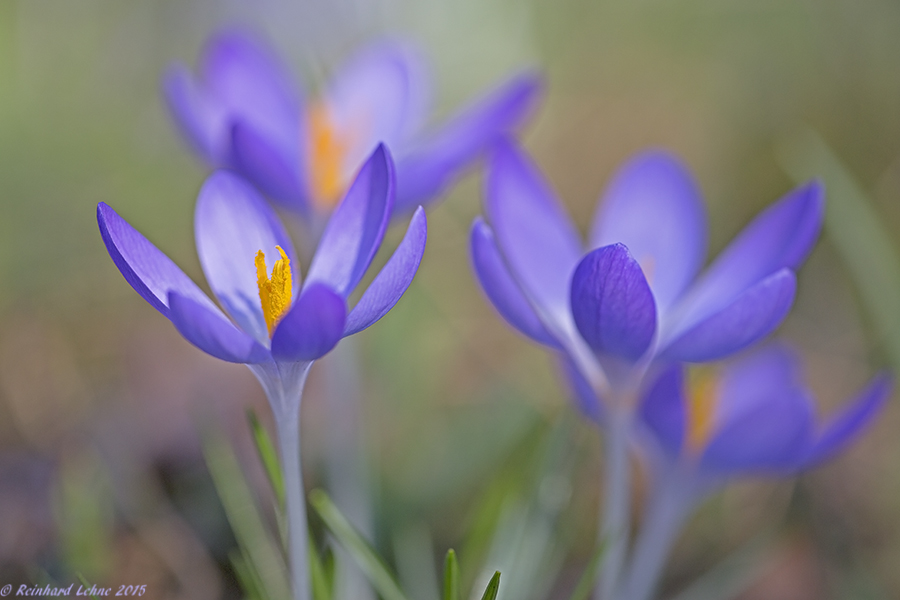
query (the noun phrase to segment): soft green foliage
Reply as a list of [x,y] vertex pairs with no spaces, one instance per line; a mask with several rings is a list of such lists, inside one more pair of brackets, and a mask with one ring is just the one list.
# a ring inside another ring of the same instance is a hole
[[283,476],[275,446],[270,436],[259,420],[256,414],[252,409],[247,409],[247,415],[248,421],[253,434],[255,445],[278,502],[279,507],[283,507],[285,494]]
[[569,600],[588,600],[596,582],[597,576],[607,546],[605,541],[599,544],[590,560],[586,566],[583,573],[571,595]]
[[500,575],[501,575],[499,571],[496,571],[492,577],[485,590],[482,596],[482,600],[495,600],[497,596],[499,589]]
[[459,600],[459,567],[455,551],[451,548],[446,555],[444,567],[444,577],[443,600]]

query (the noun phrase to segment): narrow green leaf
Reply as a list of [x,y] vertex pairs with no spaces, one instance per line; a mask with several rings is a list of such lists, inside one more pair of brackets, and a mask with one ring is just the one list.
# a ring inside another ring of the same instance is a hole
[[207,465],[226,515],[246,562],[257,573],[267,600],[286,600],[291,597],[287,567],[279,545],[267,529],[232,449],[227,440],[220,434],[206,430],[203,434],[203,451]]
[[459,600],[459,567],[455,551],[451,548],[446,555],[444,569],[444,581],[443,600]]
[[777,149],[780,164],[795,181],[802,182],[818,176],[824,180],[827,192],[825,227],[828,236],[835,246],[851,275],[883,345],[895,368],[900,368],[900,268],[900,261],[895,247],[870,199],[851,173],[820,136],[814,130],[806,130],[781,144]]
[[309,551],[310,573],[313,595],[314,600],[331,600],[332,593],[325,567],[317,549],[314,541],[310,535],[308,542]]
[[482,600],[495,600],[499,592],[500,572],[496,571],[488,584],[482,597]]
[[359,535],[326,494],[321,490],[312,490],[309,495],[310,503],[315,509],[331,533],[356,561],[383,600],[407,600],[390,571],[371,546]]
[[276,497],[280,508],[284,506],[285,492],[282,472],[277,452],[268,431],[263,427],[253,408],[247,410],[247,416],[258,453]]
[[572,594],[569,600],[588,600],[589,597],[596,581],[598,571],[607,547],[605,538],[602,543],[599,544],[587,565]]
[[235,573],[237,581],[244,593],[247,600],[267,600],[264,595],[263,586],[258,574],[240,550],[235,550],[230,553],[229,558]]
[[[81,584],[85,590],[90,589],[91,585],[83,576],[80,572],[75,574],[79,580]],[[100,600],[97,596],[93,594],[90,595],[91,600]]]

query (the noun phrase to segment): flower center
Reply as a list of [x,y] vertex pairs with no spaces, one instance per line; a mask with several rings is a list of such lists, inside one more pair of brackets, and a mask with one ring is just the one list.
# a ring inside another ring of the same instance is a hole
[[713,431],[720,394],[718,376],[714,371],[708,368],[695,368],[690,373],[688,389],[687,424],[687,437],[686,442],[688,450],[692,453],[699,454],[708,442]]
[[348,148],[348,142],[335,125],[325,105],[320,102],[311,106],[308,113],[309,133],[309,148],[310,182],[313,194],[313,202],[319,209],[329,210],[338,202],[345,186],[342,167]]
[[256,253],[255,263],[257,274],[259,294],[262,309],[270,338],[277,323],[290,308],[292,297],[292,277],[289,258],[280,246],[276,246],[281,258],[276,261],[272,270],[271,279],[268,275],[264,252],[260,250]]

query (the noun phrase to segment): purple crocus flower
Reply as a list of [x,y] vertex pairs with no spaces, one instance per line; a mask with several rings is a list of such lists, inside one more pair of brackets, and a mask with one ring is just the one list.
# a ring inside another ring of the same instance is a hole
[[222,31],[209,41],[202,55],[197,78],[183,65],[174,65],[164,77],[164,92],[174,118],[196,152],[212,166],[236,168],[275,201],[311,217],[329,211],[346,190],[353,174],[378,143],[385,142],[397,158],[397,213],[404,213],[437,197],[456,175],[501,135],[510,133],[528,118],[539,100],[541,85],[535,73],[520,74],[459,112],[437,129],[426,130],[431,86],[419,55],[401,43],[383,42],[368,46],[338,69],[317,98],[309,102],[274,54],[264,45],[242,32]]
[[499,144],[491,157],[486,187],[486,209],[490,224],[478,218],[473,225],[471,244],[474,267],[482,287],[499,313],[516,329],[537,342],[565,351],[599,393],[605,392],[604,375],[616,377],[652,360],[703,362],[718,359],[741,350],[772,332],[786,316],[793,302],[796,281],[793,270],[801,264],[818,236],[823,216],[823,187],[815,181],[796,189],[758,215],[701,274],[707,243],[706,219],[700,192],[690,175],[676,159],[662,151],[643,152],[626,163],[608,184],[585,246],[551,189],[527,157],[511,143]]
[[643,452],[654,475],[654,486],[634,552],[630,573],[621,597],[630,600],[649,600],[669,550],[683,522],[697,502],[732,479],[744,476],[788,476],[815,466],[839,453],[870,426],[890,395],[892,379],[884,373],[875,377],[864,389],[824,422],[816,423],[813,395],[803,383],[797,355],[785,345],[773,345],[718,369],[702,366],[687,377],[683,365],[668,366],[647,388],[639,407]]
[[217,171],[208,178],[199,194],[195,214],[195,235],[199,257],[207,281],[224,312],[177,266],[106,204],[100,203],[97,213],[101,234],[112,259],[133,289],[168,319],[187,340],[205,352],[222,360],[247,364],[263,386],[274,413],[284,466],[295,599],[308,599],[305,504],[300,475],[298,424],[301,393],[311,364],[334,348],[340,339],[363,330],[382,318],[398,301],[414,277],[426,246],[426,220],[423,208],[416,209],[402,242],[350,311],[346,301],[361,280],[379,248],[392,213],[396,189],[393,163],[386,148],[380,144],[364,165],[326,224],[302,286],[296,252],[277,215],[250,184],[230,171]]

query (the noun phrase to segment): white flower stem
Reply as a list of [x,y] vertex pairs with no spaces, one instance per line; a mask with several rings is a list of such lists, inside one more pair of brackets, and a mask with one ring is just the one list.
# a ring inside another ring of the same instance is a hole
[[595,592],[595,597],[599,600],[614,600],[616,591],[628,548],[631,494],[630,467],[628,459],[628,447],[630,420],[630,414],[627,408],[619,406],[612,411],[606,437],[606,467],[604,471],[604,499],[598,542],[606,547],[601,574]]
[[288,552],[294,600],[310,600],[310,585],[306,502],[303,486],[300,450],[299,419],[299,401],[296,410],[287,410],[285,415],[281,415],[277,427],[284,479],[288,534]]

